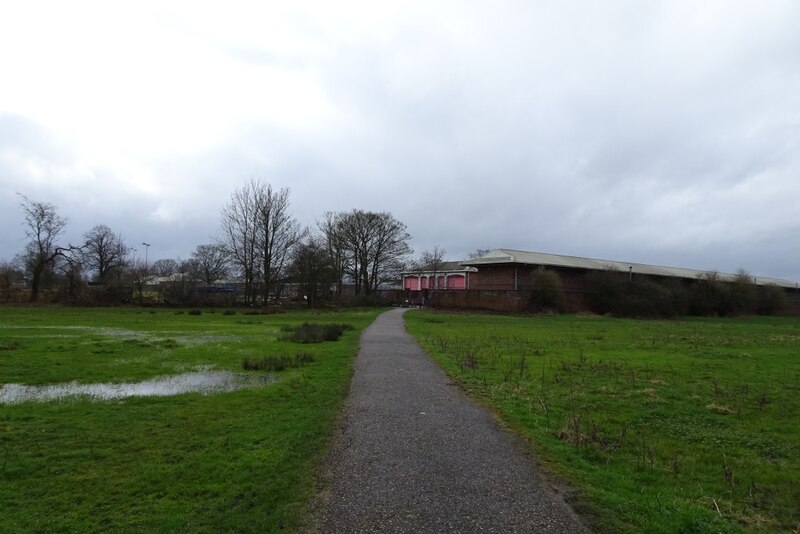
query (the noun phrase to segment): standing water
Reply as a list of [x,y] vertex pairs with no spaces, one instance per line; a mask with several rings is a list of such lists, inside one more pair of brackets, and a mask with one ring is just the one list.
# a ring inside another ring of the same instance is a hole
[[205,395],[230,392],[242,389],[259,387],[277,381],[276,377],[269,375],[251,375],[237,374],[227,371],[197,371],[151,379],[140,382],[82,384],[77,382],[43,385],[6,384],[0,387],[0,404],[14,404],[24,402],[45,402],[68,398],[86,398],[93,401],[108,401],[134,397],[169,396],[196,392]]

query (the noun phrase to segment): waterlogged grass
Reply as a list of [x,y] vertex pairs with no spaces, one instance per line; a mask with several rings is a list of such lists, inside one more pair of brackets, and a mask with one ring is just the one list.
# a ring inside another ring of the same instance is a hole
[[542,316],[522,317],[414,312],[405,315],[409,329],[438,362],[470,392],[497,411],[501,418],[528,438],[542,460],[571,483],[576,492],[578,510],[585,512],[599,531],[610,532],[797,532],[800,527],[800,320],[793,318],[689,319],[677,321],[643,321],[587,316]]
[[324,452],[339,407],[346,394],[360,332],[379,312],[306,313],[248,316],[203,310],[202,315],[179,314],[166,310],[32,308],[0,308],[0,383],[38,384],[116,382],[132,382],[199,369],[214,369],[242,373],[242,360],[297,352],[297,345],[281,339],[281,328],[311,321],[345,323],[355,326],[338,341],[305,347],[306,361],[302,367],[283,370],[262,387],[212,395],[186,394],[169,397],[137,397],[111,402],[95,402],[85,399],[0,405],[0,532],[99,531],[271,531],[298,528],[313,490],[314,471]]

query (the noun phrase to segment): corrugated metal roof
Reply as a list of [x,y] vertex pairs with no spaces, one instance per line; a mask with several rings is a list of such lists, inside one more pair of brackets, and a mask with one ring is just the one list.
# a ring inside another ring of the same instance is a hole
[[[447,273],[453,273],[476,272],[477,269],[465,266],[463,261],[445,261],[440,264],[435,272],[444,274]],[[434,269],[428,268],[421,268],[404,271],[400,274],[409,274],[413,275],[418,274],[432,274]]]
[[[695,279],[709,271],[670,267],[655,266],[645,264],[596,259],[507,249],[494,249],[485,255],[475,259],[463,261],[463,265],[473,266],[512,263],[593,270],[616,270],[627,272],[632,268],[633,273],[670,277]],[[756,276],[754,281],[759,285],[765,285],[772,284],[787,288],[796,288],[797,284],[788,280]],[[720,278],[724,280],[733,280],[737,275],[720,273]]]
[[463,265],[463,261],[446,261],[441,264],[439,271],[463,271],[466,269]]

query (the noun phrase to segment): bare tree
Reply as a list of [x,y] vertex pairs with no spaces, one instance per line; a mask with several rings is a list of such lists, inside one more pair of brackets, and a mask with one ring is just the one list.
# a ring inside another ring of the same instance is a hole
[[160,277],[169,277],[175,274],[179,271],[179,263],[176,259],[166,258],[157,260],[150,265],[150,269],[153,274]]
[[342,294],[344,277],[352,262],[352,254],[348,247],[345,230],[345,221],[347,214],[343,213],[326,212],[321,221],[318,221],[317,225],[322,234],[325,247],[330,258],[331,264],[333,267],[333,275],[336,286],[336,295],[340,297]]
[[134,259],[126,264],[124,275],[127,281],[133,288],[135,296],[140,299],[143,299],[144,295],[144,289],[148,279],[150,270],[146,262],[140,259]]
[[419,262],[419,269],[424,271],[433,273],[433,289],[439,289],[438,274],[442,269],[444,262],[445,250],[437,244],[429,251],[424,251],[421,255]]
[[257,272],[256,253],[256,242],[258,231],[258,212],[257,199],[260,186],[257,182],[252,181],[234,192],[230,201],[223,209],[221,217],[221,228],[224,238],[225,247],[230,257],[231,262],[239,271],[244,280],[244,298],[247,305],[255,302],[255,284]]
[[26,235],[30,240],[26,247],[24,254],[24,260],[25,266],[31,276],[31,302],[38,301],[41,286],[45,278],[52,273],[54,262],[64,249],[57,246],[56,241],[64,229],[68,220],[58,215],[55,206],[49,203],[32,201],[25,196],[20,194],[22,200],[21,205],[25,217]]
[[348,270],[356,285],[356,292],[368,295],[373,293],[380,285],[396,276],[402,269],[405,258],[412,252],[408,242],[410,235],[406,232],[407,227],[387,212],[378,213],[355,210],[343,215],[341,223],[344,238],[350,250],[352,260]]
[[191,268],[195,277],[207,284],[211,284],[227,276],[229,267],[228,255],[224,246],[218,243],[199,245],[192,254],[190,262]]
[[83,249],[76,247],[72,247],[60,254],[55,263],[55,270],[61,275],[63,298],[70,302],[74,303],[79,300],[84,284],[84,258]]
[[330,290],[331,285],[336,279],[336,273],[333,259],[329,253],[323,239],[311,237],[296,246],[293,250],[291,263],[289,269],[289,274],[295,281],[299,283],[308,305],[311,307],[315,306],[321,297]]
[[253,180],[233,193],[231,200],[223,210],[221,224],[226,248],[234,265],[238,267],[245,280],[245,301],[254,304],[257,291],[256,281],[260,281],[265,303],[273,286],[283,275],[290,252],[300,235],[298,222],[289,214],[289,190],[285,188],[275,192],[270,185]]
[[116,234],[106,225],[97,225],[84,235],[84,243],[82,247],[85,266],[97,272],[97,280],[102,284],[109,282],[112,276],[119,277],[128,255],[128,249],[124,244],[120,236]]
[[[259,194],[257,198],[258,211],[256,248],[260,261],[260,268],[264,302],[268,302],[271,289],[275,283],[280,281],[284,275],[291,251],[300,238],[301,234],[299,224],[289,213],[289,188],[283,188],[279,191],[274,191],[270,185],[260,185]],[[281,294],[279,289],[276,294]]]
[[470,259],[475,259],[484,256],[489,253],[492,249],[484,248],[479,248],[469,254],[468,257]]

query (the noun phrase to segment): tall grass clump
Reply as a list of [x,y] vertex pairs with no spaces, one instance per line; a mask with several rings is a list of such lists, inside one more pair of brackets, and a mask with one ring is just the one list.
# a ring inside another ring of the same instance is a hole
[[255,370],[279,372],[289,368],[296,368],[314,362],[313,355],[308,352],[298,352],[293,356],[284,355],[274,356],[266,356],[259,359],[244,358],[242,365],[245,370]]
[[307,322],[295,327],[285,327],[281,329],[286,333],[282,338],[286,340],[298,343],[319,343],[325,341],[337,341],[345,331],[352,330],[352,326],[348,324],[329,324],[309,323]]

